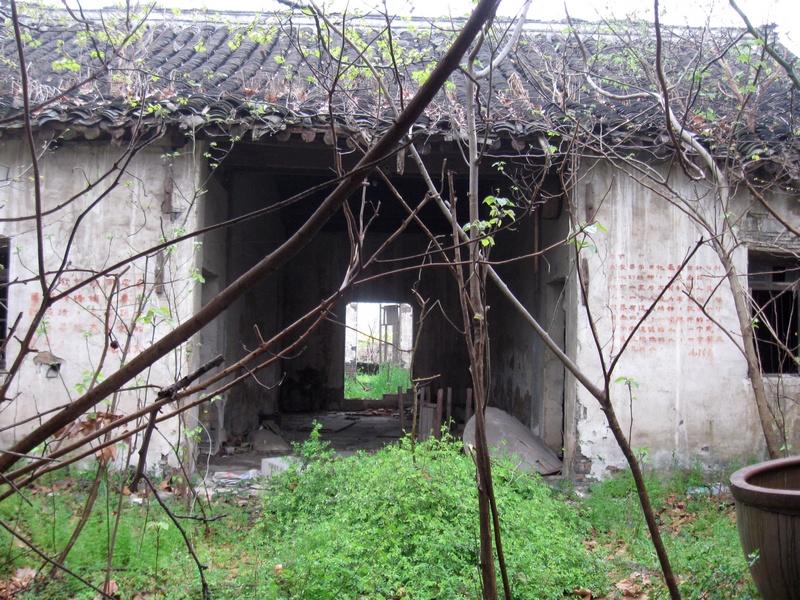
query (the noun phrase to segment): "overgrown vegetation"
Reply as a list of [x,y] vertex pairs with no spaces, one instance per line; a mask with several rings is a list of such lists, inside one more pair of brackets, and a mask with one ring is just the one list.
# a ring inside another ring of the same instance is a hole
[[[99,588],[103,588],[108,560],[109,543],[114,539],[109,592],[117,590],[120,598],[154,598],[187,599],[200,597],[200,583],[196,575],[196,567],[189,554],[182,536],[170,519],[152,498],[146,498],[142,505],[135,504],[125,490],[120,503],[118,477],[112,477],[101,484],[99,498],[84,529],[64,563],[67,568]],[[64,548],[82,512],[92,482],[82,474],[76,477],[55,480],[34,487],[24,493],[30,504],[19,495],[0,503],[0,518],[51,557]],[[182,519],[181,525],[187,531],[202,560],[209,564],[208,577],[215,598],[238,598],[242,588],[237,582],[238,570],[249,561],[240,557],[243,543],[246,539],[251,507],[225,506],[225,498],[220,498],[209,506],[208,516],[227,514],[224,518],[209,522],[207,528],[200,520]],[[86,599],[98,597],[97,593],[69,574],[58,572],[51,578],[48,565],[19,541],[3,530],[0,535],[0,598],[63,599]],[[189,513],[185,502],[179,503],[172,500],[173,511],[181,516]],[[27,584],[25,590],[14,596],[11,591],[20,584]],[[190,514],[196,518],[201,513],[195,509]],[[120,522],[114,534],[118,514]],[[36,572],[36,579],[28,580]]]
[[409,370],[398,365],[386,363],[381,363],[377,374],[370,374],[358,372],[354,375],[350,374],[345,375],[344,398],[380,398],[385,394],[396,394],[399,386],[404,390],[411,388],[411,383]]
[[[258,554],[273,567],[270,594],[287,598],[390,598],[439,599],[478,598],[481,594],[477,565],[479,552],[475,468],[471,458],[461,453],[461,444],[451,439],[417,444],[414,455],[407,440],[370,455],[365,454],[344,458],[335,457],[320,447],[317,432],[300,450],[305,469],[287,472],[274,481],[264,499],[264,513],[258,531]],[[503,537],[516,598],[535,600],[556,599],[576,588],[604,589],[609,583],[600,559],[586,550],[582,542],[587,533],[575,510],[556,498],[548,487],[538,479],[520,474],[511,462],[499,462],[495,470],[495,489],[504,527]]]
[[[300,466],[270,481],[261,501],[242,495],[216,495],[205,511],[210,517],[228,516],[205,525],[198,520],[181,519],[204,565],[214,598],[303,599],[480,598],[474,465],[456,440],[429,440],[412,451],[407,440],[375,453],[336,458],[315,430],[310,440],[296,447]],[[514,598],[541,600],[555,598],[660,598],[666,594],[629,473],[593,486],[584,500],[568,490],[552,490],[542,479],[517,472],[512,462],[500,461],[492,465]],[[120,514],[111,577],[121,598],[187,599],[200,597],[195,567],[175,526],[151,498],[137,506],[124,491],[121,504],[116,475],[101,483],[100,499],[65,566],[101,587],[106,570],[108,545],[116,516]],[[742,600],[757,598],[737,539],[731,496],[719,491],[722,477],[694,470],[660,478],[651,473],[647,482],[685,598],[728,598]],[[83,506],[92,481],[81,476],[50,481],[26,491],[30,505],[18,495],[0,504],[0,518],[53,556],[65,545]],[[64,573],[51,580],[44,562],[5,533],[0,538],[0,598],[16,580],[28,585],[17,597],[34,599],[93,598],[98,594]],[[195,503],[191,512],[177,498],[171,503],[176,514],[200,514]]]

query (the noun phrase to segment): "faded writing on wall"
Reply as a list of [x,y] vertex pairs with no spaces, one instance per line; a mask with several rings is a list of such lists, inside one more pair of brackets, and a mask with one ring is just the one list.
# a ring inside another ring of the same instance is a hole
[[680,266],[670,263],[644,263],[628,259],[623,253],[615,256],[609,266],[608,275],[610,307],[614,324],[614,339],[616,349],[629,337],[633,336],[628,349],[637,353],[652,353],[677,344],[690,346],[689,355],[697,357],[712,357],[716,345],[724,342],[721,331],[704,313],[713,314],[724,302],[720,285],[723,274],[720,265],[687,265],[673,284],[669,286],[646,320],[639,325],[640,321]]
[[[123,278],[119,280],[117,288],[113,286],[114,278],[105,278],[102,282],[95,281],[76,291],[46,310],[44,323],[49,332],[65,334],[77,333],[87,337],[98,334],[111,336],[114,334],[123,337],[134,331],[141,333],[145,330],[140,323],[131,323],[139,307],[145,283],[142,279]],[[40,292],[34,291],[29,294],[27,311],[30,317],[34,317],[41,305],[42,297]],[[54,293],[68,289],[79,283],[82,279],[71,276],[62,276]],[[111,347],[110,352],[115,353],[117,348]],[[134,351],[139,352],[140,348],[136,344]]]

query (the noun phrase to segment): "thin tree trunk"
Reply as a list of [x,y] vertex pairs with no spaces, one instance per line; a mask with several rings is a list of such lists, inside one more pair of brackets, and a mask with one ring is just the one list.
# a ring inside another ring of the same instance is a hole
[[488,479],[491,475],[488,463],[488,448],[486,447],[485,422],[482,408],[478,407],[477,397],[481,395],[476,390],[476,403],[475,420],[476,432],[475,436],[476,466],[476,477],[478,489],[480,541],[480,564],[482,583],[483,600],[497,600],[498,596],[496,574],[493,551],[491,509],[488,492]]
[[725,270],[731,289],[742,338],[743,348],[756,405],[770,459],[780,458],[782,443],[774,427],[775,419],[769,405],[759,359],[755,343],[755,339],[751,312],[746,300],[748,295],[740,280],[735,266],[728,253],[716,244],[714,246]]
[[606,416],[608,424],[615,438],[629,465],[636,487],[639,499],[651,539],[657,554],[662,572],[672,600],[681,600],[681,595],[669,559],[648,494],[640,465],[617,419],[615,411],[608,397],[608,389],[604,400],[600,402],[602,408]]

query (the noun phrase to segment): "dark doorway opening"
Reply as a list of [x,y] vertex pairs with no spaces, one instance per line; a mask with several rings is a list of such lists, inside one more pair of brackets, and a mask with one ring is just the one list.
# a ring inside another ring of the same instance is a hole
[[[357,286],[345,291],[324,322],[297,347],[286,350],[295,338],[286,335],[265,359],[272,364],[228,393],[218,406],[223,437],[244,438],[278,416],[317,415],[346,410],[345,376],[350,366],[348,332],[348,306],[374,304],[385,314],[377,329],[394,327],[390,308],[409,313],[410,326],[400,328],[420,338],[401,343],[400,355],[414,344],[414,376],[426,380],[435,399],[437,389],[452,389],[454,408],[466,398],[471,382],[466,346],[458,327],[463,326],[456,281],[442,261],[430,260],[421,268],[422,258],[430,249],[430,237],[414,222],[386,250],[381,260],[365,271]],[[217,336],[227,361],[233,362],[258,343],[288,329],[323,300],[338,291],[352,257],[348,221],[340,210],[295,258],[241,299],[225,314],[224,332]],[[493,374],[490,404],[506,410],[557,448],[563,441],[563,369],[544,360],[544,350],[520,317],[490,290]],[[275,205],[331,178],[328,162],[307,160],[294,164],[284,160],[280,168],[265,168],[282,149],[259,148],[259,160],[241,150],[227,161],[220,181],[225,190],[227,219]],[[223,267],[206,268],[229,283],[282,243],[303,224],[329,191],[321,190],[295,203],[228,229],[225,234]],[[374,175],[348,201],[350,212],[370,226],[359,243],[362,258],[370,255],[408,216],[395,194],[400,194],[413,209],[423,202],[428,191],[421,178],[407,169],[404,175],[390,175],[391,187]],[[560,295],[569,264],[568,255],[504,263],[498,271],[541,322],[554,322],[564,340],[564,314]],[[528,216],[497,236],[497,259],[527,254],[564,239],[569,225],[565,214],[552,210],[541,219]],[[431,201],[419,213],[427,229],[446,245],[451,244],[452,226]],[[459,223],[467,223],[467,177],[457,172],[454,178]],[[509,181],[499,173],[482,181],[481,195],[512,195]],[[385,343],[371,362],[382,363],[394,352]],[[420,307],[413,290],[426,300],[428,309],[420,329]]]

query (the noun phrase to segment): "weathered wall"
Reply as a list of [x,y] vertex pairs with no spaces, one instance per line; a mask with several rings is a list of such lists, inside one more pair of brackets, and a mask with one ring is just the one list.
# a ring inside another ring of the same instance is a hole
[[[787,230],[762,204],[746,194],[741,194],[738,198],[733,211],[742,217],[738,220],[739,230],[739,239],[752,249],[777,254],[791,253],[796,257],[800,256],[800,239]],[[800,445],[800,375],[765,375],[769,400],[780,430],[785,432],[786,440],[786,451],[791,454],[796,453]],[[782,191],[776,191],[767,197],[770,207],[796,230],[800,229],[800,203],[797,195]],[[795,284],[794,294],[797,298],[798,290]]]
[[[99,271],[195,226],[198,200],[204,173],[190,146],[177,151],[152,145],[135,157],[114,187],[115,173],[104,179],[124,150],[104,142],[65,145],[44,155],[40,161],[43,210],[65,207],[43,219],[44,261],[47,272],[56,269],[63,258],[72,231],[76,235],[67,259],[68,268],[57,283],[57,293],[80,281],[88,273]],[[96,371],[107,375],[189,315],[195,306],[194,296],[197,286],[195,244],[188,240],[154,256],[142,258],[111,272],[119,275],[115,289],[113,277],[104,277],[53,305],[31,343],[38,352],[50,352],[64,363],[58,372],[34,362],[37,352],[27,355],[0,418],[4,427],[74,400]],[[11,238],[10,284],[8,308],[11,322],[21,313],[17,338],[27,329],[43,295],[37,280],[36,221],[28,220],[0,223],[0,233]],[[0,147],[0,163],[9,166],[8,179],[0,189],[1,214],[6,219],[32,216],[34,207],[29,155],[20,141],[6,140]],[[158,387],[171,384],[188,370],[190,342],[141,375],[138,383]],[[152,400],[158,390],[142,385],[99,404],[97,410],[126,414]],[[155,435],[148,455],[151,468],[174,461],[168,444],[162,436]],[[33,421],[0,432],[0,443],[8,446],[37,424]],[[178,419],[158,425],[165,438],[178,442]],[[12,340],[7,351],[9,365],[18,352],[19,344]],[[89,193],[80,195],[90,183],[96,185]],[[137,438],[129,449],[136,450]]]
[[[570,247],[563,244],[569,233],[569,216],[565,206],[557,219],[542,221],[540,229],[540,248],[552,248],[538,260],[538,276],[540,293],[536,315],[540,323],[561,348],[565,348],[567,332],[566,305],[566,282],[573,267]],[[527,325],[527,330],[534,340],[534,348],[537,359],[537,372],[541,373],[541,378],[539,402],[532,407],[531,420],[532,428],[555,453],[560,454],[564,447],[565,373],[564,366],[546,346],[542,340]]]
[[[220,293],[228,283],[227,229],[216,229],[203,234],[199,244],[197,260],[202,277],[202,283],[199,294],[195,294],[195,311],[205,305]],[[227,435],[224,426],[224,413],[229,394],[221,394],[212,402],[204,403],[194,415],[198,417],[203,430],[199,440],[201,449],[210,453],[216,453]],[[229,214],[229,205],[227,193],[216,176],[206,178],[205,187],[206,193],[201,197],[199,215],[202,228],[208,227],[227,221]],[[194,339],[199,348],[195,356],[198,366],[208,362],[220,354],[226,355],[226,325],[228,318],[228,310],[201,331]],[[212,372],[204,378],[212,377]]]
[[[231,365],[257,346],[258,340],[254,327],[257,327],[263,339],[268,340],[282,329],[284,288],[281,273],[267,277],[231,306],[226,315],[225,350],[226,362]],[[260,371],[256,377],[250,378],[227,393],[224,403],[224,429],[227,434],[239,436],[245,435],[260,426],[260,417],[278,412],[279,388],[275,386],[281,380],[282,368],[279,360]],[[284,229],[278,214],[271,214],[238,224],[227,230],[227,283],[233,281],[283,242],[285,238]],[[272,176],[262,173],[240,171],[233,174],[229,187],[229,217],[240,216],[268,206],[279,199]],[[270,355],[264,355],[261,361],[267,360]],[[280,350],[280,344],[274,351]]]
[[[578,265],[586,276],[589,303],[598,333],[597,343],[592,337],[583,303],[575,300],[574,354],[579,365],[590,373],[597,384],[602,384],[597,345],[608,359],[618,354],[627,335],[634,335],[610,379],[625,377],[636,381],[631,400],[626,385],[616,382],[610,390],[624,430],[631,430],[633,448],[646,449],[652,462],[661,465],[697,460],[706,464],[764,454],[764,445],[744,359],[730,338],[687,297],[687,292],[706,304],[711,317],[730,329],[734,339],[739,336],[731,294],[716,254],[705,246],[698,251],[678,279],[635,333],[632,329],[702,234],[689,219],[662,197],[605,163],[584,164],[574,199],[578,221],[598,221],[608,228],[608,233],[598,233],[592,240],[598,252],[583,251]],[[574,381],[567,397],[574,395],[576,404],[568,411],[574,428],[576,463],[589,463],[592,477],[602,477],[609,466],[621,466],[624,462],[596,401]],[[708,195],[685,180],[680,173],[671,173],[671,183],[701,206],[710,218],[719,218],[722,211],[715,211]],[[735,255],[738,268],[746,274],[746,251],[743,247]],[[571,278],[569,293],[578,298],[576,277]],[[747,199],[738,202],[739,215],[748,207]],[[783,377],[793,387],[797,377]]]
[[[540,407],[542,382],[540,361],[535,352],[535,333],[490,280],[487,284],[487,316],[490,336],[491,382],[489,405],[505,410],[523,422],[535,429],[533,413]],[[515,222],[513,230],[502,232],[495,236],[495,246],[491,249],[490,259],[499,263],[495,268],[498,274],[531,313],[535,313],[540,299],[536,261],[533,257],[504,264],[505,260],[520,256],[530,256],[535,250],[535,219],[531,214]]]
[[[301,352],[293,352],[294,359],[284,361],[285,379],[281,387],[281,410],[290,412],[316,410],[338,403],[343,393],[344,371],[344,350],[345,338],[343,325],[327,320],[308,337]],[[284,289],[284,317],[286,325],[300,318],[339,288],[349,258],[348,243],[344,234],[322,232],[309,242],[308,246],[289,262],[282,274]],[[336,320],[344,323],[346,302],[342,302],[336,309]]]
[[[564,367],[546,347],[530,325],[493,285],[488,283],[488,294],[491,352],[491,405],[507,411],[526,424],[555,452],[560,454],[563,446]],[[518,299],[563,349],[565,340],[565,280],[568,276],[571,264],[569,250],[561,243],[568,237],[569,223],[567,210],[559,210],[560,199],[553,198],[547,207],[539,206],[536,213],[518,220],[510,230],[498,236],[490,258],[498,263],[495,269]],[[505,260],[521,256],[526,258],[503,264]]]

